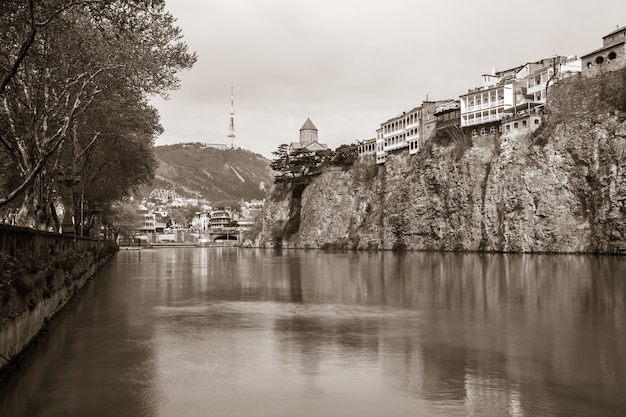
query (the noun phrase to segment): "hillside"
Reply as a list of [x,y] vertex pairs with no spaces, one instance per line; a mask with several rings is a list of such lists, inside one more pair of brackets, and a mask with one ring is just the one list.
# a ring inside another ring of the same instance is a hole
[[185,143],[155,147],[156,157],[159,163],[154,180],[150,189],[159,188],[173,188],[181,195],[191,197],[199,196],[210,201],[224,200],[261,199],[265,197],[266,189],[272,184],[273,178],[269,167],[270,161],[262,156],[243,149],[219,149],[200,143]]

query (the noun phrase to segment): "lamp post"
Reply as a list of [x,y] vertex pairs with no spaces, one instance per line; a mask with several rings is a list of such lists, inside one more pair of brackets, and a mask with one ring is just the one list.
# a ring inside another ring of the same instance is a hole
[[[100,237],[100,228],[102,220],[102,211],[99,207],[95,207],[93,210],[93,219],[94,217],[93,225],[91,233],[91,237],[101,238]],[[109,237],[105,235],[105,240]]]
[[80,182],[80,175],[73,174],[69,175],[65,175],[64,172],[60,172],[57,177],[58,182],[61,186],[63,203],[64,208],[63,219],[61,225],[62,234],[67,235],[76,235],[76,231],[74,223],[74,186]]

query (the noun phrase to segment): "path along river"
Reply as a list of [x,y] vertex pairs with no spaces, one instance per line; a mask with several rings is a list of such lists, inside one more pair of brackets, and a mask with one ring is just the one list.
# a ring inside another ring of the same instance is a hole
[[3,417],[40,416],[248,416],[540,416],[597,417],[626,415],[626,258],[571,255],[506,255],[434,253],[327,253],[316,251],[282,251],[229,248],[162,248],[119,252],[72,306],[52,321],[48,335],[16,375],[0,391],[0,413]]

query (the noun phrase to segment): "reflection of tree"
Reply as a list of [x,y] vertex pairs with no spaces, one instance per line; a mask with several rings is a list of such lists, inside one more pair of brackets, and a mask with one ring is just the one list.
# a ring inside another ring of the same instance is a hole
[[300,262],[299,258],[291,257],[288,262],[289,276],[289,285],[290,301],[294,303],[299,303],[303,302],[302,285],[301,271],[300,266]]
[[289,316],[291,317],[275,320],[274,328],[280,335],[281,350],[283,353],[283,358],[288,361],[299,361],[298,365],[304,374],[311,375],[316,375],[323,357],[323,350],[324,346],[332,337],[319,319],[314,317],[304,317],[296,315]]

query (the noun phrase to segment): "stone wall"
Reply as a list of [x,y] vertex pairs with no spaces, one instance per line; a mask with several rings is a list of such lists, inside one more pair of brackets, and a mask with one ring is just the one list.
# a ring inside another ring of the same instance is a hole
[[581,117],[593,117],[601,114],[612,113],[616,111],[626,112],[626,68],[618,71],[609,72],[597,77],[584,78],[579,75],[562,80],[550,87],[547,94],[547,112],[549,117],[556,117],[560,120],[570,120]]
[[[29,347],[35,343],[38,337],[46,328],[49,321],[70,301],[81,292],[84,286],[111,257],[115,252],[111,246],[102,246],[102,249],[80,254],[78,261],[68,259],[68,272],[60,268],[53,271],[34,272],[31,277],[23,277],[25,281],[34,283],[41,282],[48,284],[45,289],[40,286],[32,288],[26,304],[9,302],[10,305],[3,305],[0,321],[0,385],[11,371],[21,363]],[[0,302],[7,303],[4,299]],[[39,277],[43,274],[48,276]]]

